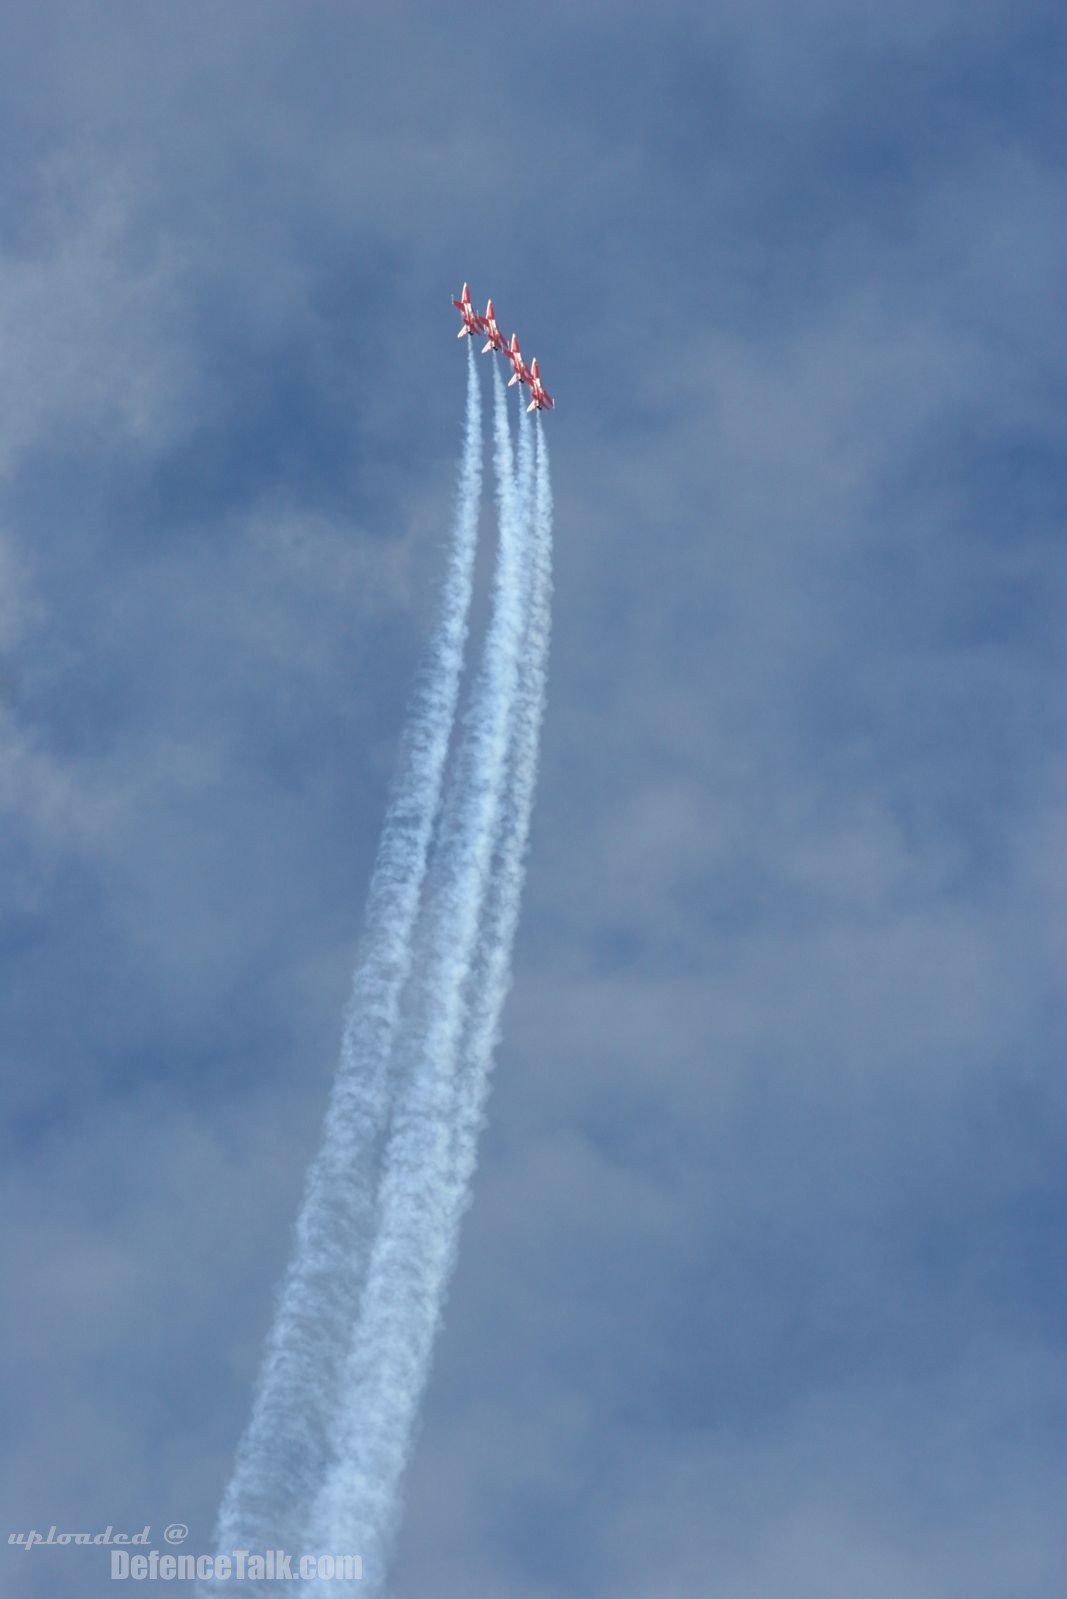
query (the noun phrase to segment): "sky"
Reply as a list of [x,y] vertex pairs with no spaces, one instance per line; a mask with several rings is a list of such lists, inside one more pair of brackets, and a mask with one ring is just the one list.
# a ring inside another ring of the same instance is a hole
[[[0,81],[0,834],[7,1531],[190,1526],[189,1549],[209,1550],[337,1054],[367,884],[408,696],[435,611],[461,440],[464,364],[449,300],[465,278],[540,365],[558,406],[549,419],[558,544],[549,700],[526,900],[482,1156],[416,1450],[393,1580],[394,1598],[601,1599],[1046,1599],[1063,1584],[1066,1398],[1064,641],[1064,19],[1045,0],[782,0],[467,4],[8,0]],[[3,1591],[21,1599],[83,1599],[112,1587],[97,1551],[4,1548]]]

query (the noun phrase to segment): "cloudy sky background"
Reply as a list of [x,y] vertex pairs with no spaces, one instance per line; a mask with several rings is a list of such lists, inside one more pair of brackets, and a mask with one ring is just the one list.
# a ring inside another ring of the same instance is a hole
[[[540,358],[549,388],[558,549],[551,695],[526,908],[483,1156],[409,1489],[395,1596],[624,1599],[1047,1599],[1063,1578],[1065,1461],[1064,716],[1064,23],[1043,0],[834,0],[488,5],[8,0],[0,88],[0,754],[8,1373],[4,1529],[191,1526],[190,1548],[208,1549],[334,1064],[367,880],[408,692],[433,610],[459,443],[463,378],[448,299],[465,277]],[[21,1599],[81,1599],[111,1586],[94,1552],[6,1550],[3,1589]]]

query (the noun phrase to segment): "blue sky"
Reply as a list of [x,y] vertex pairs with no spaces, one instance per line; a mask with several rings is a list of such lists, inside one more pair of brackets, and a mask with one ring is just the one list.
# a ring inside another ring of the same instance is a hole
[[[9,1375],[5,1497],[10,1528],[185,1523],[207,1549],[327,1092],[396,741],[442,568],[464,381],[448,299],[466,277],[540,360],[549,389],[558,544],[550,699],[527,899],[483,1155],[411,1477],[395,1595],[681,1599],[1048,1599],[1064,1569],[1064,888],[1064,24],[1053,4],[834,1],[494,6],[148,3],[127,7],[11,0],[0,76],[0,704]],[[64,1599],[110,1586],[86,1551],[7,1551],[4,1592]]]

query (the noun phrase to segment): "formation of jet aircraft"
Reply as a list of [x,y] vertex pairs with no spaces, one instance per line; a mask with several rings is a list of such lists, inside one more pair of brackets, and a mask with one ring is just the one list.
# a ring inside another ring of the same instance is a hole
[[458,338],[488,335],[482,354],[492,351],[503,353],[514,368],[508,384],[525,383],[532,391],[532,400],[526,408],[528,412],[554,408],[555,400],[545,389],[540,377],[537,359],[533,358],[528,367],[521,353],[517,334],[513,333],[510,342],[506,342],[497,324],[492,298],[488,302],[486,312],[482,315],[476,312],[471,301],[469,285],[464,283],[460,299],[453,298],[452,303],[460,313],[463,324],[457,333]]

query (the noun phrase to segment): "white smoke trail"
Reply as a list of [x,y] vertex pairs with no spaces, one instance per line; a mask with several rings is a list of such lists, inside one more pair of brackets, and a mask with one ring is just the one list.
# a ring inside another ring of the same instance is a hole
[[397,1515],[399,1485],[427,1375],[459,1218],[456,1163],[457,1069],[464,1036],[468,984],[478,960],[478,942],[500,823],[519,689],[520,657],[526,633],[524,523],[517,497],[504,386],[494,368],[494,435],[500,538],[492,613],[462,747],[455,755],[463,776],[454,813],[435,854],[436,887],[427,908],[416,995],[397,1049],[409,1075],[401,1080],[383,1171],[379,1223],[352,1349],[341,1391],[342,1405],[335,1434],[335,1459],[312,1518],[310,1547],[364,1557],[364,1593],[380,1586]]
[[[552,502],[548,452],[539,412],[535,421],[520,412],[519,491],[529,522],[524,548],[526,611],[519,693],[514,717],[496,863],[485,910],[474,972],[457,1084],[457,1100],[453,1131],[453,1185],[459,1215],[468,1201],[501,1016],[511,981],[511,960],[521,902],[538,765],[541,727],[545,708],[551,620]],[[536,475],[534,471],[532,434],[537,425]],[[458,1243],[458,1214],[453,1233],[453,1249]]]
[[310,1169],[292,1257],[281,1288],[257,1386],[252,1414],[220,1512],[216,1540],[217,1552],[279,1548],[298,1553],[306,1549],[308,1515],[328,1468],[329,1432],[371,1248],[381,1151],[391,1102],[390,1063],[400,999],[411,968],[412,940],[455,713],[467,631],[481,491],[482,445],[480,388],[473,353],[469,354],[465,427],[457,507],[438,622],[425,669],[417,683],[369,893],[364,936],[345,1023],[339,1068],[326,1117],[322,1147]]

